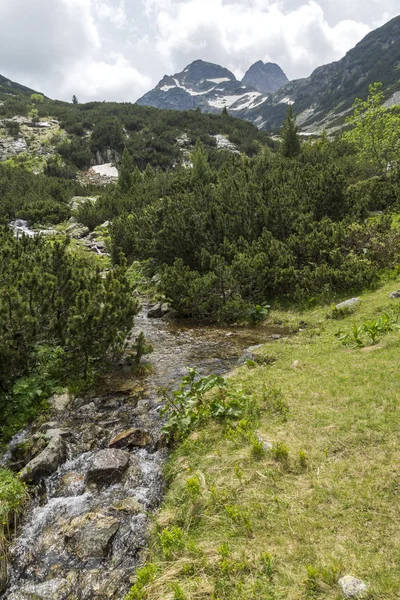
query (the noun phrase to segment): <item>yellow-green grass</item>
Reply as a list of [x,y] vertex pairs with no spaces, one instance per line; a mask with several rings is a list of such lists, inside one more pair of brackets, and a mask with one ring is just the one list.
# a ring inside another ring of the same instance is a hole
[[[393,282],[376,292],[363,294],[355,312],[341,320],[326,319],[329,310],[322,308],[304,313],[271,315],[292,323],[304,320],[309,326],[295,336],[265,345],[260,353],[275,356],[276,362],[269,366],[243,367],[232,374],[229,380],[261,405],[262,410],[257,430],[264,440],[277,444],[272,451],[264,452],[253,436],[246,434],[246,424],[236,433],[225,425],[211,423],[193,434],[173,453],[167,470],[170,484],[163,507],[157,517],[145,570],[139,573],[139,582],[128,597],[132,600],[203,600],[297,600],[310,598],[343,599],[337,580],[347,574],[363,579],[369,586],[370,598],[393,600],[400,598],[400,460],[399,417],[400,388],[399,369],[400,332],[394,331],[379,338],[377,345],[364,348],[344,346],[335,335],[338,329],[350,331],[353,323],[376,317],[383,310],[400,302],[388,300],[388,293],[400,287],[399,282]],[[279,389],[290,410],[286,419],[276,402],[271,401],[270,389]]]

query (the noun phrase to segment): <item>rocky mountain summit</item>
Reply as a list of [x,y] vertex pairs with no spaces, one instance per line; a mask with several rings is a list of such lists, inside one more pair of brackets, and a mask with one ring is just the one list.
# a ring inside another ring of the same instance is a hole
[[242,79],[242,84],[252,87],[261,93],[268,94],[276,92],[283,86],[289,82],[287,77],[279,65],[270,62],[264,63],[260,60],[250,67]]
[[297,117],[297,121],[303,132],[310,133],[319,133],[323,128],[333,131],[341,126],[350,111],[355,97],[366,99],[370,84],[378,81],[383,83],[383,90],[388,104],[398,104],[400,100],[400,15],[379,28],[371,32],[340,60],[317,68],[308,78],[290,81],[257,107],[238,112],[237,116],[251,121],[264,130],[273,130],[279,128],[287,112],[287,105],[291,104]]
[[269,63],[265,64],[260,61],[251,67],[242,81],[238,81],[233,73],[222,66],[200,60],[196,60],[185,68],[182,72],[171,76],[166,75],[155,88],[137,101],[139,105],[166,109],[183,110],[194,109],[198,107],[204,112],[219,113],[224,107],[234,114],[239,111],[254,109],[266,100],[269,92],[275,91],[288,80],[279,66]]

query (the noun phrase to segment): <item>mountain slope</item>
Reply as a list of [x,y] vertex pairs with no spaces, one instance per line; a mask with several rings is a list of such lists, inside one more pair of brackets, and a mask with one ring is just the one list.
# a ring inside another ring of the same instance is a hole
[[5,77],[0,74],[0,94],[9,93],[25,93],[30,94],[35,93],[35,91],[27,87],[20,84],[14,82]]
[[382,82],[385,95],[388,101],[399,101],[396,92],[400,92],[400,16],[395,18],[380,28],[370,33],[340,60],[316,69],[309,78],[291,81],[270,97],[259,107],[240,112],[237,116],[250,120],[262,129],[273,130],[280,126],[286,113],[288,104],[292,104],[294,112],[298,115],[298,122],[304,131],[309,132],[319,131],[324,127],[332,128],[342,123],[345,115],[350,109],[355,97],[366,98],[370,84],[377,81]]
[[240,83],[230,71],[216,64],[198,60],[190,64],[180,73],[170,76],[165,76],[156,87],[137,101],[139,105],[166,109],[185,110],[194,109],[198,107],[204,112],[219,113],[223,108],[227,108],[234,114],[239,111],[253,109],[266,100],[268,96],[262,89],[269,88],[271,92],[279,88],[280,82],[285,83],[288,79],[277,65],[264,65],[261,61],[252,67],[245,76],[248,81],[252,80],[252,85],[248,85],[244,80]]

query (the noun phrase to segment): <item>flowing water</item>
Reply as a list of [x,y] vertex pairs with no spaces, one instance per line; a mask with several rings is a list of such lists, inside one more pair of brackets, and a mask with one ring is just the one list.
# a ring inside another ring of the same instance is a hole
[[[141,379],[134,378],[126,367],[106,377],[91,396],[77,399],[65,409],[54,413],[49,424],[36,425],[25,432],[25,439],[37,439],[48,431],[60,430],[67,450],[62,463],[54,474],[43,479],[37,487],[11,548],[10,582],[2,597],[6,600],[121,600],[129,588],[142,551],[146,546],[151,512],[158,507],[163,494],[162,468],[168,453],[159,441],[162,422],[157,391],[161,386],[177,386],[188,366],[196,366],[201,374],[225,373],[235,365],[245,349],[283,333],[281,329],[231,327],[227,328],[209,327],[147,319],[145,311],[136,318],[135,334],[142,330],[155,349],[149,359],[153,366],[153,372]],[[112,479],[92,477],[95,462],[106,453],[110,439],[133,426],[146,431],[152,436],[145,446],[121,450],[127,462],[120,471],[116,468]],[[5,456],[8,461],[16,442]]]

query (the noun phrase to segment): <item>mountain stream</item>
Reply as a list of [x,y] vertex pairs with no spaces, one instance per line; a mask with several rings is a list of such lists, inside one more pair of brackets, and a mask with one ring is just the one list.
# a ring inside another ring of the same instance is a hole
[[133,336],[142,331],[155,350],[148,357],[154,369],[144,378],[136,378],[124,367],[106,377],[91,395],[56,405],[47,423],[39,420],[12,441],[1,462],[9,463],[17,445],[31,440],[50,439],[48,446],[61,443],[63,450],[62,459],[53,474],[41,478],[39,484],[32,488],[31,499],[10,548],[10,574],[8,586],[1,597],[5,600],[121,600],[129,589],[142,551],[146,546],[149,523],[163,496],[163,468],[168,452],[162,445],[159,387],[178,385],[188,366],[196,366],[200,374],[225,373],[235,366],[246,348],[283,335],[282,328],[248,327],[219,328],[172,322],[162,319],[147,319],[145,309],[136,319]]

